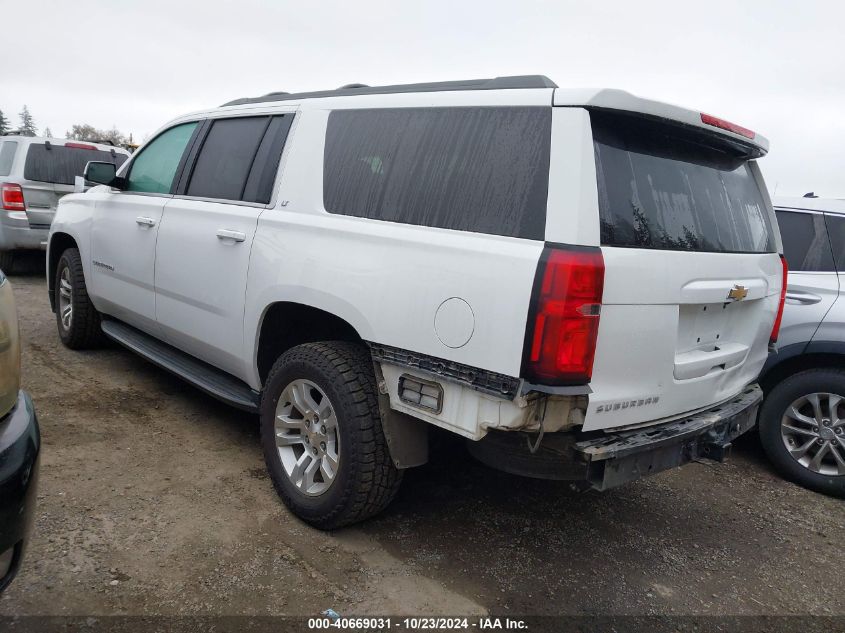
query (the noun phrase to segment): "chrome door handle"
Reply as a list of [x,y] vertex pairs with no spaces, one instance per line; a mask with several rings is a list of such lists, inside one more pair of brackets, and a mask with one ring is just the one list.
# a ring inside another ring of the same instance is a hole
[[138,225],[152,227],[156,225],[156,221],[155,219],[143,216],[138,216],[140,217],[136,217],[136,222]]
[[247,236],[242,232],[224,229],[219,229],[216,234],[219,240],[231,240],[235,242],[244,242]]

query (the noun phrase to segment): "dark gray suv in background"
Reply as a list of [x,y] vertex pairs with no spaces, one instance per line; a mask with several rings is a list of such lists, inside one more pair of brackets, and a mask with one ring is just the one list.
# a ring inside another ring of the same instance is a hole
[[817,198],[809,194],[802,198],[782,198],[773,200],[783,243],[784,254],[789,268],[787,293],[777,352],[770,355],[759,380],[767,395],[759,415],[759,432],[764,450],[781,474],[795,482],[819,492],[845,497],[845,299],[840,298],[845,286],[845,200]]

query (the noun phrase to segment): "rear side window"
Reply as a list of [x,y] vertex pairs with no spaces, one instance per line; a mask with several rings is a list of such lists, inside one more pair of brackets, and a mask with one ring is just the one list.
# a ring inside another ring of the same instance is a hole
[[833,252],[833,258],[837,272],[845,272],[845,218],[837,215],[825,214],[825,220],[828,231]]
[[274,116],[231,118],[214,120],[203,142],[185,193],[190,196],[252,202],[268,203],[286,138],[293,115]]
[[328,120],[324,161],[324,204],[327,212],[386,221],[539,240],[544,239],[548,181],[551,107],[467,107],[463,108],[422,108],[339,110],[331,113]]
[[0,144],[0,176],[8,176],[11,172],[12,164],[14,159],[18,144],[16,141],[5,141]]
[[790,271],[800,271],[829,272],[835,270],[831,245],[826,228],[824,217],[820,214],[793,212],[777,210],[776,213],[782,240],[784,253]]
[[774,252],[774,242],[767,208],[747,160],[726,148],[719,147],[711,136],[682,131],[679,127],[656,123],[637,117],[591,111],[598,184],[601,237],[603,245],[654,249],[743,253]]
[[92,149],[62,146],[50,143],[34,143],[29,145],[24,166],[24,178],[28,180],[69,185],[74,184],[74,177],[83,175],[86,164],[90,161],[110,162],[119,167],[126,161],[127,156],[121,153]]

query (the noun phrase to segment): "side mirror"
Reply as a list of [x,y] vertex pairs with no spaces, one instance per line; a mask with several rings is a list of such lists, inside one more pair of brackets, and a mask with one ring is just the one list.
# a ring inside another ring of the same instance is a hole
[[86,165],[83,176],[85,180],[94,183],[115,186],[116,171],[117,169],[113,163],[96,161],[89,161]]

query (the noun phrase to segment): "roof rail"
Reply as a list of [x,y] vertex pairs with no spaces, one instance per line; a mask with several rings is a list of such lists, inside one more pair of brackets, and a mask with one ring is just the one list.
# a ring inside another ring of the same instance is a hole
[[466,90],[527,89],[550,88],[557,88],[556,84],[544,75],[525,75],[523,76],[509,76],[484,79],[394,85],[384,86],[365,86],[361,84],[349,84],[336,90],[332,90],[296,93],[273,92],[259,97],[241,98],[225,103],[222,107],[266,102],[285,101],[324,97],[423,92],[457,91]]

